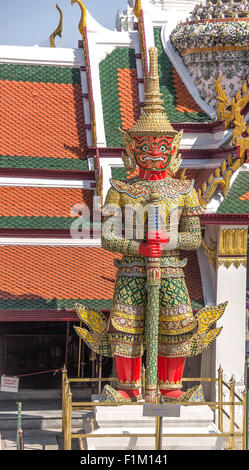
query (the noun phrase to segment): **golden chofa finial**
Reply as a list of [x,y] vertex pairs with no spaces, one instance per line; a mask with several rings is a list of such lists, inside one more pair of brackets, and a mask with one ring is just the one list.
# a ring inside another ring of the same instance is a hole
[[54,32],[50,35],[50,47],[55,47],[55,37],[58,35],[61,39],[62,31],[63,15],[61,10],[57,3],[56,6],[56,7],[59,12],[60,16],[60,18],[58,26]]
[[82,2],[81,0],[71,0],[71,4],[78,3],[79,6],[81,11],[81,16],[80,21],[78,25],[78,28],[81,35],[84,36],[85,33],[84,30],[86,26],[86,12],[87,12],[86,8]]
[[145,98],[143,112],[133,128],[128,131],[131,136],[153,135],[155,136],[159,135],[168,136],[174,136],[178,133],[173,128],[170,123],[165,112],[161,96],[158,69],[158,51],[156,47],[149,48],[150,66],[147,83],[147,89],[145,93]]

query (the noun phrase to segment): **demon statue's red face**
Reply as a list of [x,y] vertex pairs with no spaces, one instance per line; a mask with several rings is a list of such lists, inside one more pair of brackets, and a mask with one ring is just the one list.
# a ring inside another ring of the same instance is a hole
[[135,146],[133,149],[135,159],[137,164],[140,168],[144,170],[157,171],[162,171],[168,168],[170,164],[171,158],[174,154],[176,149],[171,147],[173,137],[144,137],[135,137],[134,140]]

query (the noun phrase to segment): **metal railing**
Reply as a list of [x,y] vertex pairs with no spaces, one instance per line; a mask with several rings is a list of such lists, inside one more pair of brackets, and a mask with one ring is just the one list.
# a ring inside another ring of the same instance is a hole
[[[183,406],[209,406],[213,411],[218,410],[218,427],[219,433],[193,434],[163,434],[159,437],[159,418],[155,417],[155,433],[151,434],[142,434],[130,433],[129,437],[155,437],[155,450],[159,450],[160,437],[176,437],[180,438],[185,437],[215,437],[229,438],[229,450],[235,450],[235,438],[242,438],[242,450],[247,450],[247,394],[245,389],[242,395],[242,399],[235,391],[235,381],[233,376],[227,384],[223,379],[223,371],[221,366],[218,371],[218,378],[183,378],[182,381],[195,382],[213,382],[217,384],[218,388],[218,401],[200,402],[179,402]],[[102,434],[80,433],[72,433],[72,410],[91,410],[97,406],[127,406],[127,401],[115,403],[111,402],[77,402],[72,401],[72,392],[70,387],[70,383],[77,382],[85,383],[102,382],[112,382],[117,381],[117,378],[68,378],[66,367],[62,371],[62,431],[64,438],[64,450],[71,450],[72,446],[72,439],[82,439],[98,437],[127,437],[127,434]],[[235,421],[235,407],[242,406],[242,431]],[[224,415],[229,419],[229,432],[224,432]],[[223,401],[224,387],[229,390],[229,401]],[[130,402],[128,406],[139,406],[144,405],[144,402]],[[176,401],[172,401],[171,404],[180,404]],[[229,407],[229,412],[224,409],[224,407]]]

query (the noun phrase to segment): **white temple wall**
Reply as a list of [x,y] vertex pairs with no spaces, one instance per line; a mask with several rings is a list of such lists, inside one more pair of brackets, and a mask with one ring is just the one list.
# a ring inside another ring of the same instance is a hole
[[228,304],[224,313],[220,320],[217,322],[217,326],[223,326],[222,332],[216,340],[216,358],[215,363],[216,371],[221,364],[224,372],[225,380],[229,380],[233,374],[237,383],[243,383],[244,379],[245,357],[245,337],[246,315],[246,267],[241,265],[237,268],[232,264],[228,269],[222,264],[217,271],[217,295],[216,300],[217,304],[228,301]]

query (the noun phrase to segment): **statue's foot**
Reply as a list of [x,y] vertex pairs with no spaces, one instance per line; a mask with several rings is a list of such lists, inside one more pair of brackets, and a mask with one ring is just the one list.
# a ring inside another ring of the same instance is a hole
[[[139,401],[142,399],[142,396],[135,391],[128,390],[124,391],[119,390],[121,391],[116,390],[112,387],[110,385],[106,385],[104,388],[100,398],[100,402],[106,401],[111,402],[117,403],[120,402],[127,402],[127,403]],[[132,393],[132,392],[136,392],[137,393]]]
[[175,390],[170,392],[176,392],[178,391],[180,392],[178,396],[174,395],[169,396],[169,394],[163,396],[165,402],[167,402],[178,401],[179,403],[186,402],[196,402],[194,401],[200,402],[204,402],[205,400],[202,385],[198,385],[191,388],[184,392],[182,392],[179,390]]

